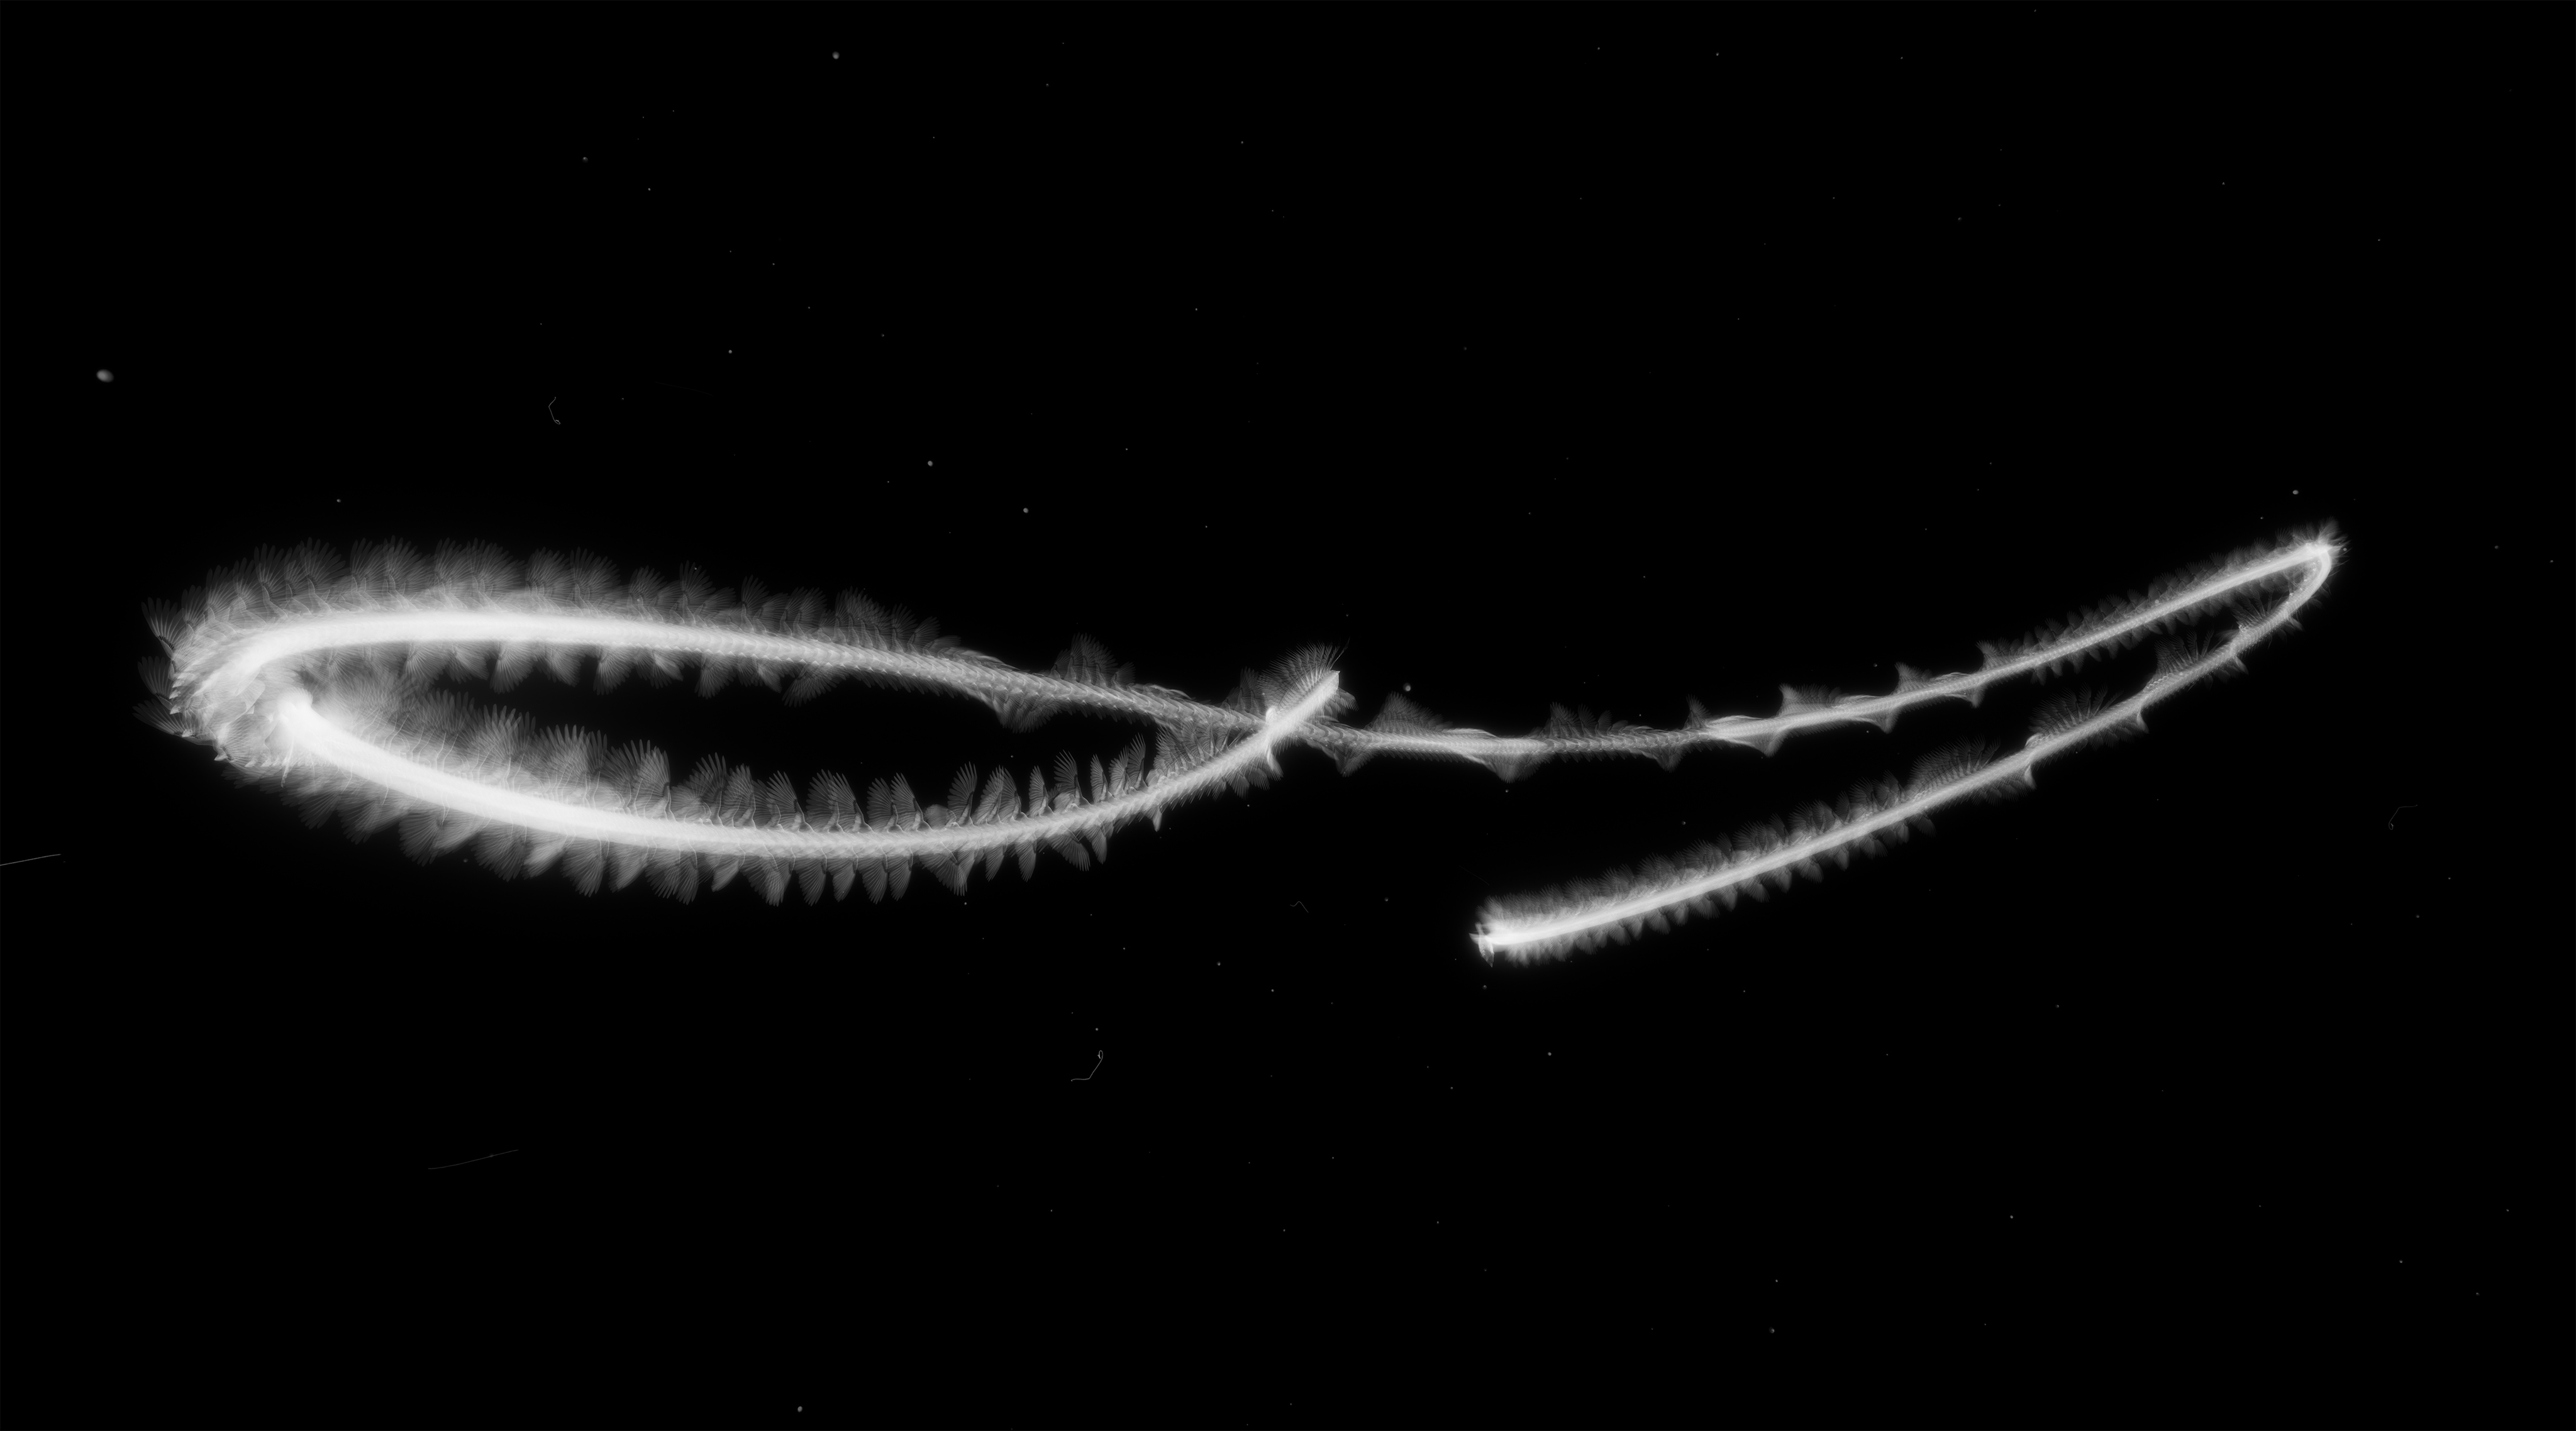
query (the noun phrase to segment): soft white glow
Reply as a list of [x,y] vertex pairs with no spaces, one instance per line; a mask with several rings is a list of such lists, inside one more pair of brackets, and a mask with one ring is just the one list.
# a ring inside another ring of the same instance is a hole
[[[2143,728],[2146,708],[2228,668],[2317,594],[2341,550],[2331,530],[2272,548],[2240,552],[2018,644],[1987,644],[1977,672],[1929,677],[1904,666],[1890,694],[1834,697],[1786,688],[1776,716],[1710,716],[1695,703],[1683,729],[1659,730],[1565,713],[1525,737],[1450,726],[1396,694],[1365,729],[1341,723],[1352,704],[1324,647],[1297,653],[1216,704],[1140,682],[1083,637],[1046,674],[1018,671],[860,596],[718,589],[692,568],[669,583],[588,557],[539,553],[523,563],[487,546],[444,546],[430,559],[402,547],[266,551],[172,606],[147,609],[168,656],[144,663],[155,699],[137,713],[285,792],[315,825],[337,813],[354,835],[395,824],[407,852],[424,860],[464,846],[505,877],[560,867],[586,893],[639,878],[682,900],[741,876],[776,904],[792,879],[810,901],[864,882],[872,898],[903,893],[916,866],[961,891],[978,863],[989,878],[1009,856],[1028,874],[1041,848],[1086,867],[1118,827],[1223,787],[1242,793],[1281,773],[1276,747],[1300,742],[1331,753],[1346,774],[1380,753],[1469,759],[1510,780],[1559,755],[1640,755],[1669,767],[1690,749],[1727,744],[1770,752],[1797,732],[1854,721],[1890,726],[1903,709],[1934,700],[1978,701],[1995,682],[2074,666],[2181,627],[2221,605],[2279,592],[2279,603],[2218,641],[2168,641],[2146,686],[2121,701],[2052,701],[2015,754],[1953,751],[1787,823],[1563,890],[1489,902],[1473,938],[1488,960],[1552,958],[1708,913],[1894,840],[1944,804],[2032,779],[2039,762]],[[712,757],[676,784],[662,752],[577,731],[536,732],[509,711],[476,711],[434,685],[442,675],[487,679],[502,693],[538,669],[571,682],[588,666],[603,691],[633,674],[661,684],[694,671],[701,692],[757,680],[797,703],[844,678],[946,691],[983,703],[1015,730],[1075,707],[1154,726],[1109,764],[1059,755],[1051,779],[959,771],[944,803],[920,804],[903,777],[873,782],[864,799],[838,774],[815,777],[801,798],[782,774],[762,780]]]
[[1944,804],[2034,781],[2038,763],[2123,734],[2143,733],[2145,709],[2223,670],[2243,670],[2242,653],[2293,619],[2330,576],[2340,546],[2330,532],[2265,551],[2239,553],[2199,573],[2160,581],[2148,598],[2105,608],[2047,639],[2008,648],[1984,642],[1985,663],[1976,674],[1926,679],[1903,669],[1896,693],[1818,703],[1784,687],[1783,715],[1768,724],[1727,716],[1708,727],[1756,734],[1766,750],[1788,731],[1839,719],[1878,719],[1920,699],[1948,695],[1974,700],[1995,679],[2069,666],[2171,628],[2214,603],[2287,586],[2280,603],[2215,643],[2169,642],[2160,650],[2156,671],[2137,693],[2113,703],[2066,695],[2046,705],[2021,750],[2001,760],[1974,749],[1947,751],[1924,761],[1906,783],[1885,782],[1852,793],[1836,808],[1815,807],[1782,827],[1757,828],[1731,842],[1712,843],[1639,874],[1621,871],[1564,890],[1495,900],[1486,905],[1474,939],[1483,955],[1525,961],[1566,955],[1732,907],[1739,893],[1762,899],[1768,888],[1785,889],[1797,874],[1821,879],[1823,861],[1846,865],[1853,851],[1875,854]]

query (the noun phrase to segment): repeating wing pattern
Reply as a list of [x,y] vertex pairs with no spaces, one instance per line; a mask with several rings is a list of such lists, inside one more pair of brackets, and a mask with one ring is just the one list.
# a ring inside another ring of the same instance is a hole
[[[1510,781],[1557,757],[1643,756],[1669,768],[1693,748],[1734,744],[1770,753],[1796,732],[1855,721],[1891,728],[1901,710],[1934,700],[1978,701],[1997,681],[2052,674],[2164,635],[2154,676],[2126,699],[2076,695],[2050,703],[2017,753],[1954,749],[1924,762],[1907,781],[1883,781],[1732,840],[1547,893],[1491,901],[1473,937],[1487,958],[1539,959],[1662,928],[1903,838],[1941,805],[2029,786],[2037,763],[2144,728],[2145,708],[2214,675],[2241,669],[2244,651],[2284,625],[2324,584],[2342,547],[2331,529],[2224,558],[2009,644],[1986,643],[1978,671],[1932,677],[1904,667],[1888,695],[1852,696],[1787,688],[1773,717],[1711,716],[1693,700],[1685,726],[1666,731],[1556,706],[1547,724],[1521,737],[1456,726],[1393,694],[1368,726],[1351,726],[1332,648],[1297,651],[1213,703],[1147,683],[1085,636],[1039,674],[964,648],[929,621],[858,595],[718,588],[701,570],[626,575],[594,555],[539,552],[523,562],[487,544],[445,544],[428,557],[400,544],[270,549],[145,614],[164,651],[142,662],[145,722],[209,747],[241,779],[278,788],[316,827],[336,814],[355,839],[390,825],[417,860],[464,848],[506,878],[560,867],[584,893],[637,880],[684,901],[741,877],[776,904],[792,881],[810,902],[864,884],[873,900],[903,893],[917,868],[962,892],[978,864],[989,878],[1009,859],[1028,876],[1041,849],[1087,868],[1121,826],[1222,788],[1242,794],[1280,774],[1278,746],[1310,744],[1348,773],[1380,753],[1471,760]],[[690,677],[703,694],[755,681],[798,703],[845,679],[951,693],[982,703],[1017,732],[1072,708],[1152,726],[1107,763],[1060,754],[1050,774],[955,771],[942,803],[923,803],[902,775],[873,782],[863,796],[837,773],[795,784],[710,757],[676,783],[664,752],[467,704],[441,678],[483,679],[505,694],[535,671],[576,683],[586,668],[602,692],[637,674],[658,685]],[[2236,617],[2223,640],[2177,634],[2213,611]]]

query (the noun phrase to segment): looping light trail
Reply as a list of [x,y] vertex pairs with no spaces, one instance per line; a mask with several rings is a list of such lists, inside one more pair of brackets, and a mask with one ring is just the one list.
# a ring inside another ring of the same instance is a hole
[[[2146,709],[2212,676],[2243,670],[2243,656],[2317,595],[2343,547],[2331,528],[2224,558],[2012,644],[1985,643],[1978,671],[1932,677],[1903,666],[1889,694],[1852,697],[1787,687],[1775,716],[1710,715],[1693,700],[1684,726],[1668,731],[1554,707],[1550,722],[1524,737],[1453,726],[1395,694],[1366,727],[1352,726],[1331,648],[1300,650],[1214,704],[1138,681],[1082,636],[1046,673],[1021,672],[858,594],[720,589],[694,567],[669,581],[582,554],[538,553],[523,562],[487,545],[443,545],[428,559],[401,545],[270,550],[145,613],[165,652],[140,664],[154,698],[136,709],[153,726],[206,745],[242,779],[279,788],[316,827],[336,813],[353,839],[393,824],[407,853],[424,862],[461,847],[507,878],[560,867],[585,894],[638,880],[683,901],[742,877],[774,905],[793,881],[809,903],[864,883],[872,900],[903,893],[917,867],[962,893],[979,863],[989,879],[1008,857],[1028,876],[1041,849],[1087,868],[1121,826],[1222,788],[1241,794],[1281,774],[1277,748],[1302,743],[1328,753],[1346,775],[1378,754],[1463,758],[1512,781],[1557,757],[1644,756],[1669,769],[1689,750],[1726,744],[1774,752],[1790,734],[1843,723],[1891,728],[1901,710],[1935,700],[1978,702],[1995,682],[2057,673],[2163,635],[2153,676],[2126,699],[2074,693],[2048,701],[2017,752],[1960,746],[1924,759],[1908,780],[1866,783],[1840,800],[1631,871],[1486,904],[1473,941],[1489,960],[1552,958],[1700,916],[1905,838],[1942,805],[2029,788],[2040,762],[2143,730]],[[539,732],[515,712],[475,709],[435,685],[442,676],[487,680],[503,694],[537,670],[574,683],[587,665],[602,692],[636,674],[661,685],[692,672],[702,694],[756,680],[798,704],[844,678],[952,693],[983,703],[1019,732],[1072,708],[1152,725],[1107,765],[1059,754],[1051,778],[958,770],[942,803],[921,803],[903,776],[874,781],[863,798],[837,773],[816,777],[805,790],[710,757],[677,783],[661,750],[572,729]],[[2220,609],[2237,618],[2223,638],[2183,630]]]

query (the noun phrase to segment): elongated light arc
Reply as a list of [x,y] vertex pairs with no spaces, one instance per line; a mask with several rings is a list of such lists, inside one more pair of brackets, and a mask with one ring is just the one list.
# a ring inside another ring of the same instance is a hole
[[[1009,857],[1028,875],[1041,849],[1087,868],[1117,828],[1222,788],[1244,793],[1280,775],[1279,746],[1320,748],[1347,774],[1379,754],[1467,759],[1511,781],[1558,757],[1643,756],[1669,768],[1691,749],[1725,744],[1772,752],[1791,734],[1840,723],[1892,727],[1900,711],[1935,699],[1978,703],[1995,682],[2059,672],[2163,635],[2154,675],[2126,699],[2065,694],[2045,704],[2021,749],[2006,757],[1969,745],[1927,757],[1908,780],[1868,782],[1840,800],[1643,867],[1486,905],[1473,939],[1486,958],[1551,958],[1687,920],[1903,839],[1943,805],[2031,786],[2040,762],[2143,730],[2146,708],[2214,676],[2244,669],[2243,656],[2318,594],[2343,547],[2330,528],[2237,553],[2014,643],[1984,643],[1978,671],[1929,677],[1903,665],[1889,694],[1848,696],[1785,687],[1778,714],[1711,716],[1693,700],[1684,726],[1668,731],[1554,707],[1548,724],[1517,738],[1453,725],[1393,694],[1365,728],[1340,720],[1352,706],[1327,647],[1299,650],[1213,704],[1145,683],[1082,636],[1044,673],[1017,670],[859,595],[721,589],[692,567],[670,582],[647,570],[627,578],[598,557],[540,552],[523,563],[488,545],[445,545],[430,559],[399,545],[360,545],[345,562],[323,546],[269,551],[146,613],[165,654],[144,661],[144,721],[212,748],[242,779],[280,788],[315,826],[337,814],[353,839],[395,824],[408,854],[425,861],[463,846],[506,878],[561,867],[584,893],[640,879],[683,901],[741,876],[776,904],[793,881],[810,902],[864,883],[872,898],[903,894],[915,867],[962,891],[979,863],[989,879]],[[1108,764],[1059,754],[1051,778],[958,770],[943,803],[922,804],[902,776],[874,781],[864,799],[837,773],[795,787],[710,757],[676,784],[661,751],[576,730],[537,731],[515,712],[470,708],[436,682],[470,676],[506,693],[537,669],[573,683],[587,665],[602,692],[635,675],[663,684],[694,670],[702,693],[756,680],[800,703],[844,678],[951,693],[984,703],[1015,731],[1076,708],[1152,726]],[[2218,639],[2173,634],[2221,607],[2237,613],[2233,630]]]

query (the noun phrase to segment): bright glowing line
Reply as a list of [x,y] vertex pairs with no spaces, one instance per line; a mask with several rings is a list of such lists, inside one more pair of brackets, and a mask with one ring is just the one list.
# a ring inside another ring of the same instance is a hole
[[1965,799],[2033,787],[2038,764],[2091,744],[2145,731],[2145,710],[2216,674],[2244,671],[2242,653],[2293,620],[2331,574],[2340,546],[2327,534],[2255,556],[2240,556],[2193,580],[2161,584],[2157,596],[2115,615],[2102,615],[2018,655],[1988,643],[1986,667],[1977,674],[1921,683],[1906,675],[1896,695],[1833,702],[1831,709],[1853,719],[1896,709],[1910,689],[1974,697],[1990,679],[2053,668],[2092,650],[2136,639],[2212,602],[2288,581],[2288,595],[2260,617],[2245,617],[2223,641],[2204,647],[2176,641],[2160,651],[2157,668],[2141,691],[2114,704],[2074,695],[2046,704],[2021,751],[1998,761],[1970,748],[1928,758],[1905,787],[1886,782],[1849,794],[1839,809],[1816,808],[1785,829],[1759,828],[1733,844],[1705,844],[1679,865],[1664,860],[1643,877],[1620,872],[1570,890],[1491,901],[1473,937],[1481,953],[1523,961],[1559,957],[1732,907],[1739,893],[1765,898],[1765,886],[1784,890],[1798,874],[1821,879],[1823,860],[1845,865],[1853,852],[1881,853],[1881,835],[1900,841],[1935,809]]
[[[318,546],[272,551],[147,614],[167,656],[144,662],[146,722],[210,746],[245,779],[280,787],[316,826],[336,812],[355,839],[391,823],[419,860],[465,846],[505,877],[560,866],[585,893],[641,878],[683,900],[742,876],[775,904],[793,879],[809,901],[864,881],[873,899],[903,892],[916,865],[961,891],[979,862],[989,876],[1014,855],[1026,875],[1043,848],[1086,867],[1118,827],[1223,787],[1240,793],[1278,774],[1277,746],[1305,742],[1331,754],[1346,774],[1380,753],[1477,761],[1509,781],[1558,756],[1641,755],[1668,767],[1697,746],[1738,745],[1769,752],[1797,732],[1856,721],[1890,728],[1901,710],[1936,699],[1977,702],[1994,682],[2073,667],[2257,595],[2287,594],[2217,644],[2168,643],[2147,686],[2118,703],[2060,698],[2017,754],[1999,761],[1957,750],[1927,761],[1904,787],[1886,781],[1778,828],[1562,891],[1490,902],[1474,938],[1486,958],[1542,959],[1672,924],[1897,839],[1943,804],[2031,782],[2038,762],[2144,727],[2145,708],[2227,669],[2317,594],[2342,548],[2331,531],[2235,555],[2038,637],[1986,646],[1978,672],[1926,677],[1904,666],[1890,694],[1838,697],[1786,688],[1775,717],[1709,716],[1694,701],[1685,727],[1667,731],[1563,711],[1523,738],[1451,726],[1395,695],[1365,729],[1338,719],[1351,705],[1325,647],[1299,652],[1215,704],[1134,680],[1084,637],[1045,674],[1018,671],[860,596],[720,590],[694,569],[667,583],[648,571],[626,579],[598,558],[539,553],[523,564],[488,546],[445,546],[430,560],[399,546],[360,546],[349,562]],[[840,775],[818,776],[801,800],[783,775],[761,781],[712,757],[675,785],[662,752],[573,730],[538,733],[510,712],[478,713],[431,687],[440,675],[486,677],[502,692],[540,668],[570,683],[590,661],[603,691],[635,673],[662,684],[695,666],[701,691],[756,679],[800,702],[845,677],[964,694],[1022,731],[1069,707],[1155,725],[1152,760],[1141,736],[1107,766],[1059,755],[1052,780],[959,771],[945,804],[919,804],[902,777],[874,782],[863,801]]]

